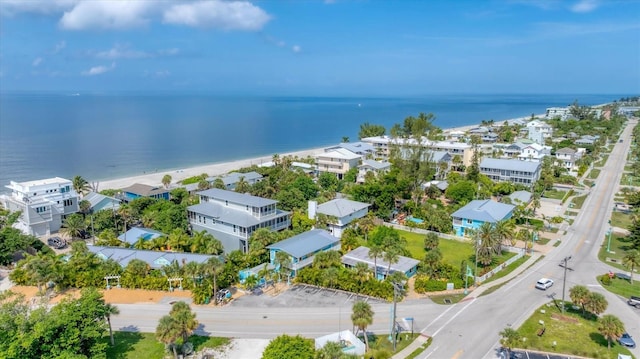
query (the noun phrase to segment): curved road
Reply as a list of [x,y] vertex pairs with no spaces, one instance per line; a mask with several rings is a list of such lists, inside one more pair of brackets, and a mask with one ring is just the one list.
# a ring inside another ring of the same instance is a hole
[[[562,244],[533,266],[490,295],[477,298],[471,297],[451,306],[441,306],[426,300],[408,300],[398,304],[397,318],[414,317],[415,329],[433,337],[433,343],[419,358],[498,358],[499,332],[508,326],[518,327],[540,306],[550,301],[549,295],[553,294],[558,299],[562,298],[563,269],[559,265],[563,258],[570,256],[569,267],[575,270],[567,272],[565,300],[569,300],[568,289],[577,284],[587,285],[590,290],[603,293],[609,303],[606,313],[614,314],[623,321],[629,333],[640,343],[640,311],[626,304],[624,299],[601,288],[596,279],[597,275],[608,272],[611,268],[597,260],[597,253],[605,237],[612,208],[614,195],[618,188],[629,147],[631,132],[637,121],[629,121],[622,135],[623,143],[617,143],[575,221],[562,240]],[[299,334],[309,337],[315,337],[351,327],[351,304],[345,304],[340,306],[260,307],[227,306],[218,308],[193,307],[201,324],[197,333],[240,338],[272,338],[282,333]],[[119,330],[137,330],[145,332],[154,332],[160,317],[169,313],[170,305],[154,304],[140,304],[128,305],[120,304],[120,315],[112,318],[113,327]],[[390,304],[372,304],[376,317],[370,330],[377,333],[388,333],[390,324]],[[555,285],[546,291],[535,290],[534,283],[541,277],[549,277],[555,281]],[[640,348],[632,350],[635,356],[640,358]]]

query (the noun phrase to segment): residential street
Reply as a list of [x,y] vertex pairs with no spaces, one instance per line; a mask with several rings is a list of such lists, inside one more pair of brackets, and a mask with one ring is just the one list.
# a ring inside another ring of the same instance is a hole
[[[591,290],[603,293],[609,303],[606,313],[614,314],[624,322],[627,330],[636,340],[640,339],[640,311],[626,304],[625,299],[602,289],[595,277],[612,269],[597,259],[597,253],[605,237],[616,191],[623,171],[631,132],[637,121],[630,121],[623,133],[623,143],[616,142],[608,160],[573,224],[562,238],[562,244],[549,253],[541,260],[492,294],[477,298],[479,290],[473,292],[464,300],[452,306],[435,305],[428,299],[408,300],[398,304],[398,318],[414,317],[415,330],[433,337],[433,344],[418,358],[499,358],[499,332],[508,326],[518,327],[538,307],[551,300],[551,296],[562,299],[564,269],[559,266],[563,258],[571,256],[568,265],[574,271],[567,271],[565,299],[569,301],[568,288],[578,284],[586,285]],[[277,299],[281,302],[259,307],[255,303],[243,305],[242,301],[220,308],[194,307],[201,325],[199,333],[240,338],[272,338],[282,333],[297,334],[314,337],[351,327],[350,315],[352,299],[341,293],[317,292],[307,300],[299,298]],[[170,305],[137,304],[119,306],[121,314],[111,319],[116,330],[137,330],[153,332],[160,317],[169,312]],[[390,304],[374,302],[375,320],[370,330],[377,333],[389,333]],[[542,277],[551,278],[556,282],[548,291],[534,289],[535,282]],[[640,347],[632,350],[635,357],[640,357]]]

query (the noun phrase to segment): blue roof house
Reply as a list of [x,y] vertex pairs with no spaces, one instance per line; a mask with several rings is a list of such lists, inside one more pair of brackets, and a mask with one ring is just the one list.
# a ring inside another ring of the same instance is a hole
[[140,227],[133,227],[126,232],[118,236],[118,240],[129,243],[132,247],[139,239],[143,239],[145,241],[152,240],[159,237],[164,236],[164,234],[160,232],[151,229]]
[[456,235],[461,236],[466,235],[468,230],[474,230],[478,228],[485,222],[494,223],[511,218],[514,210],[517,206],[497,202],[490,200],[474,200],[469,203],[452,214],[454,231]]
[[120,200],[115,198],[103,195],[95,192],[91,192],[87,194],[81,199],[88,201],[90,205],[90,211],[93,213],[103,210],[118,210],[120,206]]
[[276,253],[282,251],[289,255],[291,259],[291,273],[294,277],[299,270],[312,264],[316,253],[333,250],[340,250],[340,239],[333,236],[327,231],[320,229],[314,229],[267,246],[270,251],[270,263],[275,266],[276,271],[279,271],[279,266],[276,262]]
[[157,199],[170,200],[170,190],[166,188],[162,187],[156,187],[144,184],[137,183],[128,187],[121,189],[119,195],[118,193],[118,198],[126,202],[139,198],[143,197],[147,197]]

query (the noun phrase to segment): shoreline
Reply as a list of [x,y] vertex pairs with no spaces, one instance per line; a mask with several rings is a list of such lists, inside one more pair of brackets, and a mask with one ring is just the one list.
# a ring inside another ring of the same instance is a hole
[[[89,183],[96,183],[98,188],[98,192],[105,189],[123,189],[136,183],[154,186],[162,186],[162,179],[166,174],[172,177],[171,185],[175,185],[184,179],[205,173],[209,176],[216,176],[223,175],[238,169],[266,162],[272,161],[274,154],[255,157],[225,162],[204,164],[178,169],[171,169],[159,170],[152,173],[148,173],[99,181],[92,181],[88,179]],[[281,157],[290,156],[294,157],[305,158],[309,156],[313,156],[317,153],[321,152],[327,147],[332,145],[282,153],[277,153]],[[480,125],[480,123],[444,129],[443,132],[461,131],[465,132]],[[500,126],[507,122],[530,119],[530,116],[524,116],[505,120],[495,121],[493,126]],[[535,117],[544,116],[544,114],[536,114]]]

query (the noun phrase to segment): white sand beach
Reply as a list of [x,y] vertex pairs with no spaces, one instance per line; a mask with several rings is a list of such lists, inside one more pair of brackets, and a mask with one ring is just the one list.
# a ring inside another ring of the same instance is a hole
[[[144,184],[154,186],[158,186],[162,184],[162,178],[167,174],[172,177],[172,184],[177,184],[178,182],[190,177],[197,176],[205,173],[210,176],[222,175],[241,168],[272,161],[273,157],[273,153],[272,155],[227,162],[201,165],[182,169],[161,171],[156,172],[104,181],[98,182],[98,190],[111,189],[119,189],[124,188],[136,183]],[[324,147],[317,148],[277,154],[281,157],[289,156],[301,158],[306,158],[322,151]]]
[[[199,175],[205,173],[209,176],[215,176],[222,175],[241,168],[272,161],[273,155],[264,156],[222,163],[206,164],[182,169],[161,171],[139,175],[109,180],[98,182],[98,190],[111,189],[119,189],[124,188],[136,183],[144,184],[154,186],[160,186],[162,183],[162,178],[167,174],[171,176],[173,185],[187,178]],[[316,154],[323,151],[325,147],[310,149],[277,154],[281,157],[289,156],[301,158],[305,158]],[[457,131],[465,132],[479,126],[479,124],[456,127],[442,130],[446,132]],[[505,123],[520,119],[529,119],[529,116],[500,121],[495,121],[494,126],[500,126]],[[545,116],[543,114],[535,116]]]

